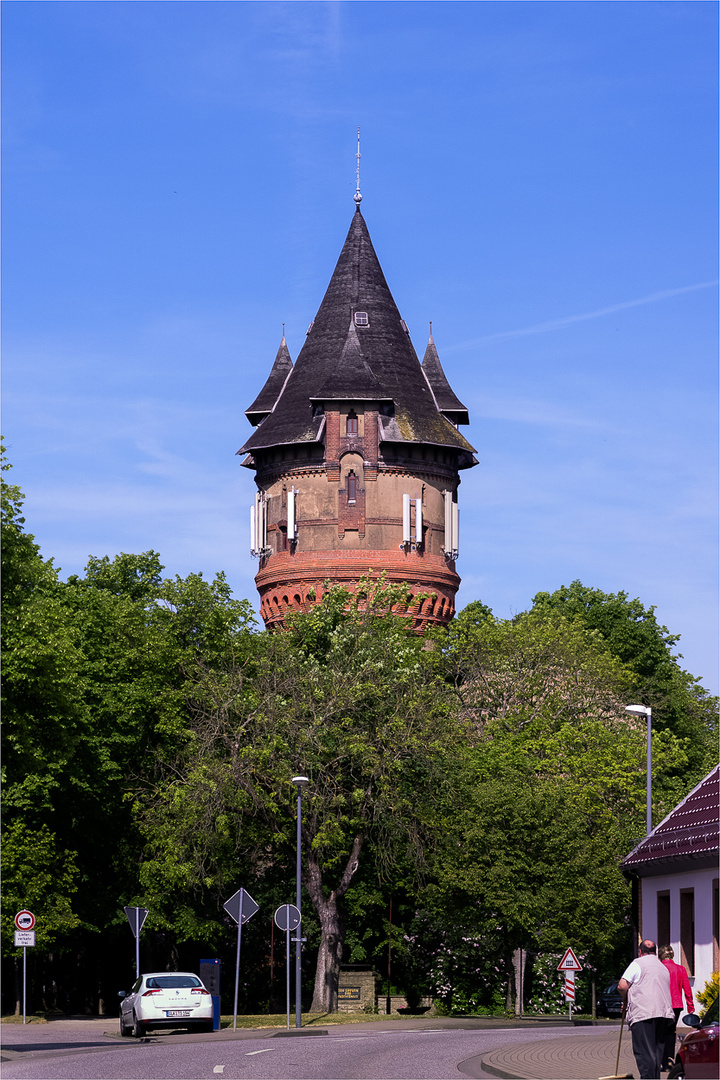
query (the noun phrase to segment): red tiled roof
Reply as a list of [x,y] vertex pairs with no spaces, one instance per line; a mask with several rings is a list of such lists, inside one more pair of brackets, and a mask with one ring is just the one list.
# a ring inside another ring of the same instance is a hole
[[[660,863],[692,863],[696,865],[698,861],[717,860],[719,845],[719,832],[718,817],[720,797],[720,765],[712,770],[622,862],[621,866],[636,873],[647,874],[661,871]],[[674,869],[684,868],[678,865]]]

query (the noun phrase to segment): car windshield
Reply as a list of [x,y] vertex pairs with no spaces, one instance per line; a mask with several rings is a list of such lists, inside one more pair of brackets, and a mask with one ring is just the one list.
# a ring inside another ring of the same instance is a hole
[[201,986],[201,982],[197,977],[190,975],[174,975],[170,974],[165,976],[156,976],[147,979],[146,984],[147,988],[152,989],[181,988],[193,988]]
[[605,991],[605,994],[609,995],[618,993],[618,983],[614,982],[607,987]]

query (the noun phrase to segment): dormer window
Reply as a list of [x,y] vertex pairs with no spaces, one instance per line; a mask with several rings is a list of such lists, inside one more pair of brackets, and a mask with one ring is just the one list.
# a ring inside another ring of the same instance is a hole
[[352,504],[356,502],[357,486],[357,479],[355,473],[351,471],[347,477],[347,498],[348,504]]
[[354,319],[355,325],[361,327],[365,327],[369,325],[369,321],[367,312],[361,311],[357,311],[354,315]]
[[346,434],[349,436],[358,434],[358,416],[352,409],[347,416],[346,425]]

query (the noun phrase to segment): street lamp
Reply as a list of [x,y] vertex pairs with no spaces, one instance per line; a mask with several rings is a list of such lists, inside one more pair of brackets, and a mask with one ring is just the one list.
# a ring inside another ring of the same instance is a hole
[[649,835],[652,829],[652,812],[651,803],[652,785],[651,768],[652,764],[651,747],[651,725],[652,711],[650,707],[646,707],[642,705],[629,705],[624,708],[629,713],[640,716],[645,715],[647,719],[647,744],[646,783],[646,835]]
[[[297,787],[297,835],[296,876],[296,908],[301,912],[301,832],[302,810],[302,791],[309,783],[309,779],[303,775],[292,777],[292,783]],[[300,923],[296,931],[296,989],[295,993],[296,1001],[296,1028],[301,1028],[301,949],[302,923]]]

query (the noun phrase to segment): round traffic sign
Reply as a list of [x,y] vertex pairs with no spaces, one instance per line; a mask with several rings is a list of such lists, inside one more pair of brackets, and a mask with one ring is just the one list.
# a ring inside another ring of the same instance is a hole
[[18,930],[32,930],[35,925],[35,916],[28,910],[22,910],[15,915],[15,925]]
[[276,911],[274,916],[274,920],[279,929],[283,931],[294,930],[298,927],[301,921],[301,913],[295,905],[287,904],[279,907]]

